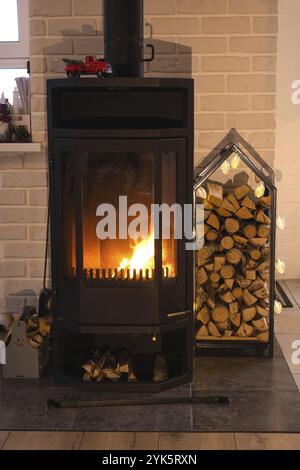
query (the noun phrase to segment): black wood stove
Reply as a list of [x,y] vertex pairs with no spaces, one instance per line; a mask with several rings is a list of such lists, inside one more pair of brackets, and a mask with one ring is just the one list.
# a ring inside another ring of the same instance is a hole
[[[158,391],[192,380],[193,253],[185,249],[185,239],[154,239],[151,231],[147,239],[136,240],[120,235],[120,225],[127,226],[120,216],[119,196],[127,196],[127,205],[142,204],[150,209],[152,204],[193,204],[193,81],[189,79],[169,79],[143,78],[143,1],[107,0],[105,4],[105,31],[106,59],[111,62],[116,75],[112,78],[62,79],[48,80],[48,117],[51,212],[52,274],[55,293],[54,352],[55,373],[57,380],[72,384],[81,384],[86,389],[111,390]],[[82,365],[89,360],[92,349],[100,362],[102,351],[113,351],[108,369],[120,354],[128,352],[134,365],[136,381],[128,381],[124,373],[119,380],[109,380],[101,375],[101,380],[95,381],[85,374],[86,382],[82,383],[83,372]],[[96,208],[105,203],[116,207],[117,222],[115,239],[98,239],[97,228],[100,218]],[[155,380],[153,369],[158,356],[163,364],[165,372],[160,380]]]

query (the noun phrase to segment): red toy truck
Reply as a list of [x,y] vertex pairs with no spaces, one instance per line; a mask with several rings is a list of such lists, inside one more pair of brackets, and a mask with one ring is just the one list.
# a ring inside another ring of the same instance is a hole
[[67,73],[68,78],[80,78],[81,75],[96,75],[100,78],[112,75],[112,69],[111,64],[107,62],[103,59],[91,56],[87,56],[84,63],[82,60],[64,59],[63,60],[66,65],[65,68],[66,75]]

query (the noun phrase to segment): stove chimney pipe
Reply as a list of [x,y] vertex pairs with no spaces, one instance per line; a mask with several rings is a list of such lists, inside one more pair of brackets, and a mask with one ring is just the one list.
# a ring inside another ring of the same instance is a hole
[[[105,58],[112,66],[115,77],[143,77],[144,72],[144,68],[143,64],[144,60],[144,15],[143,0],[104,0],[104,30],[105,52]],[[145,61],[153,60],[154,56],[154,48],[150,45],[152,52],[152,58]]]

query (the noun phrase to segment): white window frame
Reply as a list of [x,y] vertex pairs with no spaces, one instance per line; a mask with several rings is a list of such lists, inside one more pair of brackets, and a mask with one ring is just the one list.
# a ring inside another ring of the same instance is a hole
[[0,41],[0,67],[1,69],[5,68],[9,69],[18,68],[25,68],[30,55],[29,42],[30,35],[29,34],[29,0],[17,0],[18,6],[18,14],[19,36],[19,41],[12,41],[6,42]]

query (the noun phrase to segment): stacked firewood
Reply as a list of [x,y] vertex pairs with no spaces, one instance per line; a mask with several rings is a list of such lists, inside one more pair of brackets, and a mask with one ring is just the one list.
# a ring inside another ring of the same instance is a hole
[[92,358],[84,364],[82,366],[84,372],[83,377],[83,381],[90,382],[92,381],[101,382],[106,379],[113,382],[116,382],[124,378],[129,382],[136,382],[137,380],[132,361],[129,353],[125,348],[117,357],[110,349],[102,350],[96,349],[92,351]]
[[246,184],[234,188],[208,181],[205,186],[200,188],[197,192],[197,203],[204,203],[204,232],[205,242],[203,247],[196,253],[196,298],[197,340],[239,340],[268,341],[269,321],[269,288],[270,266],[270,249],[269,245],[270,227],[269,209],[271,205],[271,196],[257,198],[254,191]]
[[[117,382],[121,380],[130,383],[134,383],[138,381],[136,373],[134,368],[133,361],[127,349],[122,350],[120,353],[115,354],[109,349],[107,348],[102,350],[96,349],[92,350],[92,358],[81,366],[84,371],[83,376],[83,381],[88,382],[102,382],[106,380],[113,382]],[[153,376],[153,381],[159,383],[168,380],[168,371],[166,359],[164,355],[160,353],[156,353],[154,357]]]
[[37,349],[41,348],[46,337],[51,334],[52,322],[52,315],[42,316],[44,317],[39,317],[36,310],[34,306],[24,306],[22,314],[19,319],[17,318],[18,321],[24,321],[26,325],[26,332],[27,338],[29,343],[32,348]]

